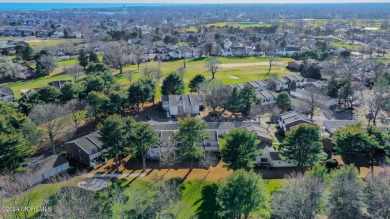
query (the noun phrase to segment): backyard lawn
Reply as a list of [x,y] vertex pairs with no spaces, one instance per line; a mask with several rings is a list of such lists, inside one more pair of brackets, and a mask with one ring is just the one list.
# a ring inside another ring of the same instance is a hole
[[38,38],[33,38],[35,39],[29,39],[25,41],[34,49],[37,50],[47,47],[53,47],[57,46],[61,44],[72,43],[80,43],[85,42],[81,39],[48,39],[46,40]]

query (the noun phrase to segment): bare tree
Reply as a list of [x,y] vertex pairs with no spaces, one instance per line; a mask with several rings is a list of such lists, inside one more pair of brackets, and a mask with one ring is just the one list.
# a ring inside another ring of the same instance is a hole
[[215,74],[218,72],[219,68],[219,61],[215,58],[213,58],[208,61],[207,62],[205,66],[206,66],[208,73],[209,71],[212,75],[212,79],[215,79]]
[[52,72],[56,67],[57,65],[57,61],[55,57],[51,55],[42,55],[39,59],[39,63],[47,73],[48,74]]
[[68,112],[64,106],[50,103],[40,104],[34,107],[29,115],[29,116],[33,122],[43,128],[45,132],[51,143],[52,149],[54,155],[56,153],[55,138],[64,131],[66,125],[68,120]]
[[72,77],[73,79],[73,81],[77,81],[80,75],[83,71],[83,67],[82,67],[78,64],[74,64],[76,65],[72,65],[66,69],[66,74]]
[[306,106],[305,107],[309,109],[311,119],[313,119],[314,113],[319,110],[326,110],[326,106],[325,104],[326,102],[329,98],[321,93],[318,92],[314,89],[307,89],[307,97],[306,95],[302,98],[302,102],[304,102]]
[[135,45],[130,48],[130,51],[132,58],[133,63],[136,64],[138,69],[140,68],[140,64],[144,62],[145,61],[145,57],[146,51],[145,47],[139,45]]
[[49,198],[47,205],[51,207],[51,211],[43,212],[43,218],[47,218],[51,219],[58,218],[104,218],[101,208],[97,206],[97,201],[95,198],[95,192],[89,191],[85,189],[73,186],[67,186],[60,189],[53,197]]
[[199,85],[199,92],[205,95],[205,99],[206,105],[207,105],[213,109],[213,113],[215,114],[217,108],[220,107],[225,109],[225,108],[228,104],[230,99],[232,90],[230,86],[226,85],[221,82],[213,80],[212,81],[204,82]]
[[272,200],[272,207],[275,214],[281,218],[285,218],[298,219],[302,218],[309,219],[314,219],[321,210],[321,201],[323,201],[323,193],[325,188],[325,184],[319,179],[309,174],[304,175],[300,173],[294,174],[288,177],[288,183],[275,193]]
[[30,190],[31,186],[29,183],[29,179],[27,175],[15,176],[17,175],[5,175],[0,177],[0,218],[28,218],[28,210],[23,210],[27,207],[32,206],[33,200],[37,197],[37,193]]
[[0,70],[0,78],[4,77],[8,77],[12,79],[26,79],[26,75],[24,74],[27,70],[27,67],[17,63],[15,63],[9,60],[8,60],[4,62],[4,64]]
[[82,122],[84,122],[86,118],[86,114],[85,110],[86,106],[86,102],[83,100],[77,100],[73,99],[69,101],[68,101],[65,106],[67,110],[70,114],[70,118],[74,125],[74,127],[77,134],[78,130],[78,129]]
[[104,55],[104,59],[106,63],[114,68],[119,70],[122,75],[123,71],[123,67],[131,63],[130,56],[129,57],[130,52],[127,43],[122,41],[121,42],[113,41],[115,42],[110,42],[104,45],[102,49],[102,51]]
[[158,69],[150,67],[143,67],[141,70],[145,78],[152,79],[157,79],[158,71]]
[[180,66],[176,71],[176,73],[178,73],[183,79],[186,71],[184,67]]
[[381,172],[377,175],[373,175],[369,176],[366,180],[367,182],[367,186],[365,191],[366,195],[365,200],[368,208],[368,212],[371,214],[372,218],[385,219],[390,217],[390,175],[389,171],[385,171]]
[[375,85],[371,91],[369,98],[366,101],[371,115],[369,115],[369,125],[372,118],[373,121],[373,125],[376,126],[376,120],[380,111],[390,112],[390,93],[389,95],[390,86],[384,83],[379,82]]

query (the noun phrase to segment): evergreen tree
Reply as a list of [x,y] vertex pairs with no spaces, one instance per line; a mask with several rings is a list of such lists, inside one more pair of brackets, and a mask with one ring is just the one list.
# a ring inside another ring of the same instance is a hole
[[88,57],[86,52],[82,49],[79,52],[79,56],[78,58],[80,66],[82,66],[85,70],[86,66],[88,66]]

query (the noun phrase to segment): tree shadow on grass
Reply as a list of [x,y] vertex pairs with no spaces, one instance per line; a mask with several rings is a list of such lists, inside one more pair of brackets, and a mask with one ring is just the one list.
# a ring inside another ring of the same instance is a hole
[[214,182],[213,184],[207,185],[202,188],[201,194],[201,198],[197,200],[194,204],[194,205],[198,205],[200,202],[200,205],[196,212],[197,215],[199,219],[209,219],[218,218],[217,210],[218,208],[216,201],[216,197],[218,188],[216,184]]

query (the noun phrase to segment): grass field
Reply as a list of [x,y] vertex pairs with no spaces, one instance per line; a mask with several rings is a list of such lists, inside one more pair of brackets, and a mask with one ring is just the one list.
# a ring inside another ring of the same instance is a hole
[[33,38],[35,39],[29,39],[25,41],[34,49],[37,50],[44,48],[53,47],[57,46],[61,44],[72,43],[80,43],[84,41],[81,39],[48,39],[46,40],[38,38]]
[[232,27],[239,28],[256,27],[269,27],[273,25],[270,23],[265,23],[247,22],[218,22],[216,23],[212,23],[205,25],[208,27],[212,26],[221,27],[227,26]]
[[331,45],[337,47],[343,47],[349,50],[357,51],[361,51],[362,50],[362,46],[360,45],[353,45],[341,42],[332,42]]
[[[216,74],[216,79],[222,81],[227,84],[237,83],[263,79],[271,76],[271,74],[265,75],[268,70],[267,63],[267,58],[263,57],[233,58],[220,58],[217,59],[223,64],[240,64],[236,67],[223,68],[218,72]],[[77,63],[77,58],[76,56],[71,59],[59,61],[58,63],[58,67],[51,75],[37,79],[22,81],[6,83],[2,85],[11,87],[15,94],[16,98],[20,98],[20,90],[28,88],[36,88],[44,86],[49,82],[59,80],[68,80],[72,77],[63,74],[63,70],[68,66]],[[206,78],[211,79],[211,74],[207,72],[205,64],[209,58],[203,58],[201,59],[188,59],[186,62],[186,72],[184,78],[186,84],[197,74],[204,74]],[[141,64],[139,71],[135,65],[126,66],[123,71],[132,71],[132,81],[138,81],[142,76],[142,67],[157,67],[159,63],[153,62],[147,63]],[[183,66],[183,60],[177,60],[179,61],[163,62],[160,65],[164,76],[176,70],[181,66]],[[279,61],[283,63],[279,66],[274,66],[271,72],[279,76],[284,76],[291,73],[285,68],[287,61],[292,60],[284,58]],[[121,74],[117,71],[113,71],[118,83],[125,88],[130,84],[127,74]],[[262,63],[262,65],[251,65],[251,63]],[[161,95],[158,88],[157,97],[158,99]],[[190,89],[186,88],[186,92],[188,93]],[[247,65],[248,66],[242,66],[242,64]]]
[[[180,210],[178,218],[189,219],[195,216],[198,218],[209,218],[207,219],[217,218],[216,212],[218,207],[215,200],[217,189],[217,181],[193,180],[189,181],[186,181],[181,184],[181,201],[178,205]],[[78,182],[82,181],[84,178],[77,177],[68,181],[59,183],[42,185],[31,191],[31,206],[42,206],[47,199],[55,194],[64,186],[76,186]],[[150,182],[142,179],[137,179],[133,181],[130,179],[122,181],[122,186],[126,189],[122,192],[126,195],[131,197],[124,206],[130,206],[131,198],[132,195],[137,194],[145,190]],[[286,180],[282,179],[272,179],[270,180],[265,180],[268,191],[271,193],[278,189]],[[113,218],[119,218],[118,214],[122,207],[119,203],[114,203],[112,208]],[[35,216],[37,212],[30,211],[29,217]],[[258,216],[256,212],[253,216]]]

